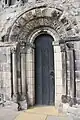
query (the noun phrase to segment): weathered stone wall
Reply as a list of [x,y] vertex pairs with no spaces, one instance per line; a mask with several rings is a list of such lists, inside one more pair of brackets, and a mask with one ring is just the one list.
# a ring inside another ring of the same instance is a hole
[[6,47],[2,46],[4,47],[0,47],[0,95],[2,95],[5,101],[6,100],[11,100],[11,65],[10,52],[10,47]]
[[[65,17],[69,19],[70,25],[68,27],[69,30],[72,26],[72,31],[69,31],[68,33],[69,37],[72,33],[73,31],[74,35],[75,36],[80,34],[79,31],[80,33],[80,7],[79,9],[80,5],[80,1],[78,0],[74,1],[76,0],[56,0],[52,2],[52,1],[49,2],[48,0],[46,3],[46,0],[43,1],[45,2],[31,2],[31,1],[27,3],[26,3],[23,5],[18,3],[9,7],[8,7],[4,9],[2,9],[2,11],[0,13],[0,35],[1,33],[0,38],[1,41],[4,37],[3,37],[6,33],[8,29],[13,23],[18,16],[31,8],[39,6],[47,5],[49,8],[50,6],[58,9],[62,11],[63,12],[62,17],[66,16]],[[62,21],[65,22],[65,19]]]

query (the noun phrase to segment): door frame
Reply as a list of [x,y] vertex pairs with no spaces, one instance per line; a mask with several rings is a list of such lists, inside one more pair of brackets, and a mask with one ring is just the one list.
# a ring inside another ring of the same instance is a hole
[[[34,51],[35,47],[35,43],[34,45],[35,38],[41,34],[48,34],[53,37],[54,40],[52,44],[53,45],[54,53],[54,70],[55,76],[54,74],[55,84],[55,101],[54,103],[56,107],[61,101],[62,91],[63,84],[62,86],[62,60],[60,47],[59,42],[60,38],[56,32],[52,29],[47,27],[43,27],[43,29],[37,29],[32,32],[27,41],[28,42],[27,51],[29,51],[32,57],[32,59],[33,63],[35,63],[34,59],[35,53]],[[31,77],[32,76],[34,76],[34,79],[33,77],[29,79],[31,80],[30,81],[32,80],[34,84],[34,86],[31,86],[32,88],[31,92],[32,90],[32,95],[29,95],[30,97],[29,101],[30,99],[31,101],[30,105],[35,105],[35,68],[34,67],[34,72],[32,69],[33,73],[31,72],[30,74],[32,73]],[[58,65],[59,67],[60,65],[60,71],[59,69]],[[27,85],[30,86],[30,84]],[[59,73],[59,78],[58,76]],[[33,66],[35,65],[31,65]],[[34,52],[31,52],[32,51]],[[28,78],[27,79],[28,81]]]

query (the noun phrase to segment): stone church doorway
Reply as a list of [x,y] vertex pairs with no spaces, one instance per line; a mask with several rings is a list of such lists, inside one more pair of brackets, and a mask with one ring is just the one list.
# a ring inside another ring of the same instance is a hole
[[52,43],[53,39],[50,35],[46,34],[42,34],[38,36],[35,40],[35,104],[38,105],[52,105],[54,104],[55,94],[55,88],[54,73],[54,53]]

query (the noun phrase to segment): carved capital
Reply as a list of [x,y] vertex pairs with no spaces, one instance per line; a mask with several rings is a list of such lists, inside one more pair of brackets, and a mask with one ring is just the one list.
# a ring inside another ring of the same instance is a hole
[[20,53],[25,53],[26,51],[26,42],[24,41],[20,41]]
[[26,45],[26,42],[24,41],[20,41],[20,47],[24,49]]
[[65,44],[60,44],[60,46],[61,52],[65,52],[66,51],[66,47]]
[[72,43],[66,43],[66,44],[69,50],[70,48],[70,50],[74,49],[74,44]]
[[16,46],[13,46],[11,49],[11,53],[16,53]]

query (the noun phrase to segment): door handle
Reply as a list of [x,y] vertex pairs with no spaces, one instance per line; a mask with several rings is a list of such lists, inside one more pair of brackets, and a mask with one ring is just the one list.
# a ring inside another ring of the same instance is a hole
[[50,72],[50,76],[54,76],[54,71],[53,70]]

